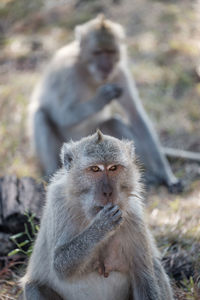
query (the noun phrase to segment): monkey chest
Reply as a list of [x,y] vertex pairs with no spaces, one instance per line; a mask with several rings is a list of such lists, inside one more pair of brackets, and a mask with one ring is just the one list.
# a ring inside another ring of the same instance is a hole
[[121,244],[121,238],[118,237],[110,239],[109,243],[100,248],[98,252],[92,259],[85,267],[85,272],[80,276],[69,281],[62,282],[57,283],[61,285],[58,291],[62,291],[62,295],[63,299],[72,300],[80,300],[84,299],[91,300],[128,300],[130,295],[130,278],[128,272],[128,265],[125,257],[124,250]]
[[108,300],[128,300],[129,298],[130,284],[128,276],[122,273],[118,272],[113,272],[106,278],[98,274],[98,272],[92,272],[83,276],[84,277],[74,279],[69,282],[63,282],[63,284],[59,283],[60,287],[59,288],[59,292],[63,299],[70,300],[81,300],[85,299],[90,300],[103,300],[101,299]]
[[109,277],[112,271],[113,272],[119,272],[124,274],[129,272],[128,265],[129,267],[127,260],[125,252],[122,244],[121,243],[121,239],[118,237],[113,237],[110,242],[101,249],[100,249],[98,257],[95,262],[95,267],[99,274],[104,276],[105,277]]

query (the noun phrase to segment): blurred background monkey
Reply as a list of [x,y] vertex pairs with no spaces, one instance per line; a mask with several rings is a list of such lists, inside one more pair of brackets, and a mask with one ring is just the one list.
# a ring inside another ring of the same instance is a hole
[[[133,80],[127,66],[125,40],[125,35],[122,26],[107,19],[103,16],[98,17],[82,25],[76,27],[75,31],[76,35],[75,41],[59,50],[56,54],[49,66],[46,73],[34,92],[31,107],[30,105],[32,138],[37,156],[44,174],[49,176],[59,167],[59,151],[63,142],[71,139],[75,140],[92,133],[99,127],[104,133],[120,138],[134,140],[136,151],[146,170],[146,176],[147,182],[167,185],[170,191],[175,192],[181,190],[181,183],[173,174],[168,162],[162,152],[157,135],[141,103]],[[117,104],[119,108],[113,109],[113,99]]]
[[174,300],[168,278],[161,264],[158,251],[147,225],[144,216],[141,192],[140,175],[136,163],[133,143],[129,141],[122,141],[113,137],[107,136],[98,131],[94,135],[84,138],[77,142],[72,142],[64,144],[61,155],[63,166],[52,179],[47,192],[47,201],[45,206],[40,228],[26,274],[22,280],[25,300],[54,300],[58,299],[75,300]]

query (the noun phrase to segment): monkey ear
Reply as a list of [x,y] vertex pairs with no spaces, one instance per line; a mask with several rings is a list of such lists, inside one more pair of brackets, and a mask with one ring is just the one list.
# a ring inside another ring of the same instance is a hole
[[71,148],[71,147],[68,143],[64,143],[61,149],[61,151],[60,158],[61,156],[61,161],[64,167],[68,170],[71,168],[73,159],[73,154]]

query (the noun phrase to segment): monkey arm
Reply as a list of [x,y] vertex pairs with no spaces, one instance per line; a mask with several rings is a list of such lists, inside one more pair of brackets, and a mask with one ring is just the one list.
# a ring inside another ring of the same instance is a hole
[[70,242],[63,244],[62,241],[57,241],[59,246],[55,248],[54,257],[54,267],[57,273],[61,278],[67,276],[72,276],[76,273],[80,272],[87,262],[90,261],[92,252],[96,249],[96,247],[99,243],[101,241],[121,223],[122,219],[122,214],[117,205],[112,205],[112,203],[108,203],[95,217],[94,220],[84,231],[73,238]]
[[79,124],[88,118],[92,116],[103,108],[101,104],[101,103],[97,97],[94,97],[93,99],[80,103],[75,103],[69,107],[67,111],[60,111],[61,117],[58,121],[59,125],[65,127],[71,127],[75,125]]
[[[97,94],[91,99],[85,99],[81,103],[80,99],[84,98],[84,93],[81,94],[80,90],[79,83],[73,75],[70,76],[70,72],[64,69],[54,70],[54,67],[50,73],[46,76],[41,84],[37,88],[35,92],[35,97],[39,101],[40,105],[38,109],[43,111],[52,122],[59,127],[71,127],[78,124],[94,114],[104,107],[105,103],[105,99],[100,99],[101,95]],[[67,73],[63,80],[63,75],[66,71]]]
[[137,272],[137,266],[136,264],[135,269],[134,276],[132,276],[132,281],[133,299],[136,300],[173,300],[173,297],[168,278],[164,271],[164,270],[161,264],[160,259],[155,256],[152,259],[153,267],[151,268],[146,268],[142,270],[139,267]]
[[132,212],[132,216],[129,222],[129,226],[131,226],[131,235],[129,239],[131,252],[130,255],[131,259],[130,264],[130,273],[131,287],[133,300],[163,300],[166,298],[160,298],[160,293],[159,288],[154,270],[153,260],[159,255],[155,246],[154,241],[147,227],[147,225],[144,221],[144,215],[143,210],[139,216],[138,212]]
[[120,102],[125,109],[128,115],[130,122],[131,129],[133,133],[136,147],[136,151],[141,157],[144,164],[146,168],[152,172],[162,182],[164,182],[169,186],[177,183],[177,179],[173,174],[170,167],[168,162],[161,150],[159,139],[152,124],[145,111],[143,107],[138,94],[137,89],[133,81],[127,76],[126,82],[125,84],[126,88],[123,88],[124,92]]
[[[44,89],[43,88],[39,90],[40,105],[40,109],[46,112],[50,119],[56,124],[60,127],[71,127],[76,125],[80,123],[101,110],[109,103],[114,99],[119,97],[121,94],[121,88],[120,88],[114,84],[106,84],[101,86],[97,89],[96,93],[92,99],[85,99],[86,95],[84,95],[84,89],[82,95],[78,84],[72,80],[74,79],[67,78],[67,84],[61,85],[59,81],[58,79],[61,81],[60,74],[57,74],[58,78],[56,78],[55,74],[52,80],[48,80],[48,77],[45,81],[47,82]],[[55,86],[59,86],[60,84],[60,88],[55,89]],[[72,89],[73,83],[74,82],[74,87]],[[82,102],[79,100],[83,98]]]
[[[144,216],[139,216],[134,213],[133,216],[131,230],[132,234],[130,238],[132,253],[133,253],[132,258],[130,274],[131,283],[133,295],[132,294],[134,300],[173,300],[173,298],[170,286],[168,277],[165,273],[160,261],[160,256],[151,233],[150,233],[146,223],[143,220]],[[134,238],[139,235],[138,239]],[[138,249],[143,249],[139,252]]]
[[94,100],[88,101],[87,102],[74,104],[66,108],[61,106],[62,107],[56,107],[51,109],[49,106],[46,106],[41,108],[43,112],[46,112],[47,116],[59,127],[71,127],[76,125],[80,123],[97,112],[102,108],[96,103],[98,102]]
[[96,228],[95,222],[81,233],[74,238],[69,242],[60,246],[56,247],[54,254],[54,267],[58,275],[62,278],[66,276],[73,276],[74,274],[79,272],[84,265],[89,259],[92,252],[100,241],[101,241],[104,236],[104,232]]
[[133,292],[133,299],[136,300],[161,300],[161,297],[160,299],[159,294],[155,278],[154,277],[153,273],[147,272],[149,273],[144,273],[143,276],[140,277],[136,276],[133,281],[133,288],[132,286]]

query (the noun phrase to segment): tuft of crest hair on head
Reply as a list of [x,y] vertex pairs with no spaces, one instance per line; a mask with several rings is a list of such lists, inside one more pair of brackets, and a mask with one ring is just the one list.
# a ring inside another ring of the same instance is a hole
[[98,22],[99,20],[99,25],[101,30],[105,30],[106,28],[106,18],[104,14],[100,14],[97,16]]
[[95,142],[100,143],[103,139],[103,134],[98,128],[96,131],[97,137],[97,141]]
[[102,13],[101,13],[97,15],[97,19],[98,19],[100,24],[102,25],[100,26],[104,26],[104,23],[106,19],[105,15]]

